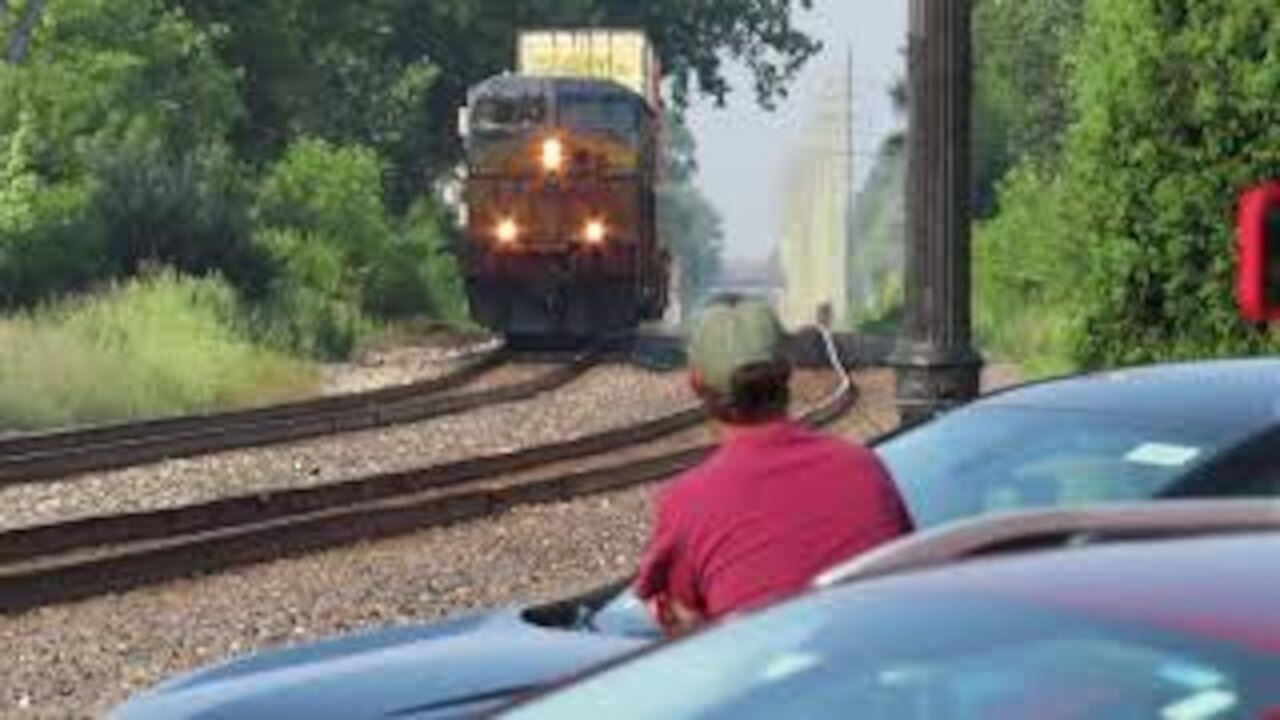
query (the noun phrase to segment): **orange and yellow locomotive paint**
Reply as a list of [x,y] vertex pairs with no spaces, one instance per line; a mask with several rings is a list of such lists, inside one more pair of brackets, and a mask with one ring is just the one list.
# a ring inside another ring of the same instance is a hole
[[[609,30],[578,33],[539,33],[522,40],[522,58],[537,57],[541,74],[500,75],[471,90],[467,112],[466,246],[463,256],[473,314],[479,322],[506,334],[560,334],[589,335],[629,328],[646,319],[660,317],[666,304],[668,257],[656,233],[655,187],[659,158],[661,108],[652,97],[633,90],[650,87],[634,78],[582,77],[547,70],[547,58],[628,48],[629,56],[649,57],[647,49],[636,56],[635,45],[609,35]],[[611,61],[584,65],[609,70]],[[614,64],[634,72],[635,62]],[[656,71],[656,62],[644,66]]]

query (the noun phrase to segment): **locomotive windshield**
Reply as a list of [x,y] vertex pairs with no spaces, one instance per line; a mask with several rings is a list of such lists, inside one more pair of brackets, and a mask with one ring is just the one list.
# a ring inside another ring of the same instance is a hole
[[472,119],[474,130],[480,134],[506,134],[525,130],[542,125],[547,122],[548,111],[546,98],[539,93],[530,95],[482,98],[476,102]]
[[645,114],[634,99],[618,95],[607,95],[577,92],[561,94],[558,99],[559,126],[581,132],[606,134],[632,145],[639,144]]

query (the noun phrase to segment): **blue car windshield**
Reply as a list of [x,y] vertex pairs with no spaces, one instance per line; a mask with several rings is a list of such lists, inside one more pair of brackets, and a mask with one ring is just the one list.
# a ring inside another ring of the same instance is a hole
[[875,449],[889,468],[919,528],[996,511],[1110,502],[1137,501],[1157,496],[1223,448],[1239,442],[1239,431],[1218,427],[1189,427],[1148,419],[1080,411],[982,404],[962,409],[882,442]]
[[864,720],[985,720],[1052,717],[1067,720],[1099,718],[1180,718],[1207,720],[1254,718],[1277,697],[1268,693],[1278,679],[1275,660],[1179,632],[1067,610],[1051,610],[1029,602],[937,587],[858,585],[810,595],[653,652],[511,712],[508,717],[527,720],[592,718],[770,720],[778,718],[857,718]]

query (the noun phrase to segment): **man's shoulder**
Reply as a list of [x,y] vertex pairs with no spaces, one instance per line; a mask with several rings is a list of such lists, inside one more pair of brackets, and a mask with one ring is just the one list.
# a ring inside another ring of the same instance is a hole
[[803,438],[804,442],[823,451],[852,458],[863,459],[873,459],[877,457],[872,449],[856,440],[831,433],[800,426],[796,431],[797,437]]
[[673,506],[695,502],[700,498],[717,492],[718,480],[733,473],[733,468],[726,463],[725,453],[718,449],[699,463],[681,472],[659,486],[656,492],[656,498],[660,505]]

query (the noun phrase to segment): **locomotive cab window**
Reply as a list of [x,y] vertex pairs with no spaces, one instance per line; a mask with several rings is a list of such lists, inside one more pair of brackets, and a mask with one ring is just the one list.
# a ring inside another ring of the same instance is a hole
[[476,102],[472,117],[473,130],[478,133],[500,134],[504,132],[518,131],[544,124],[547,119],[547,103],[544,97],[536,95],[512,97],[483,98]]
[[641,137],[644,113],[635,100],[624,96],[577,93],[565,93],[558,98],[559,119],[562,126],[577,131],[612,135],[632,144],[638,144]]

